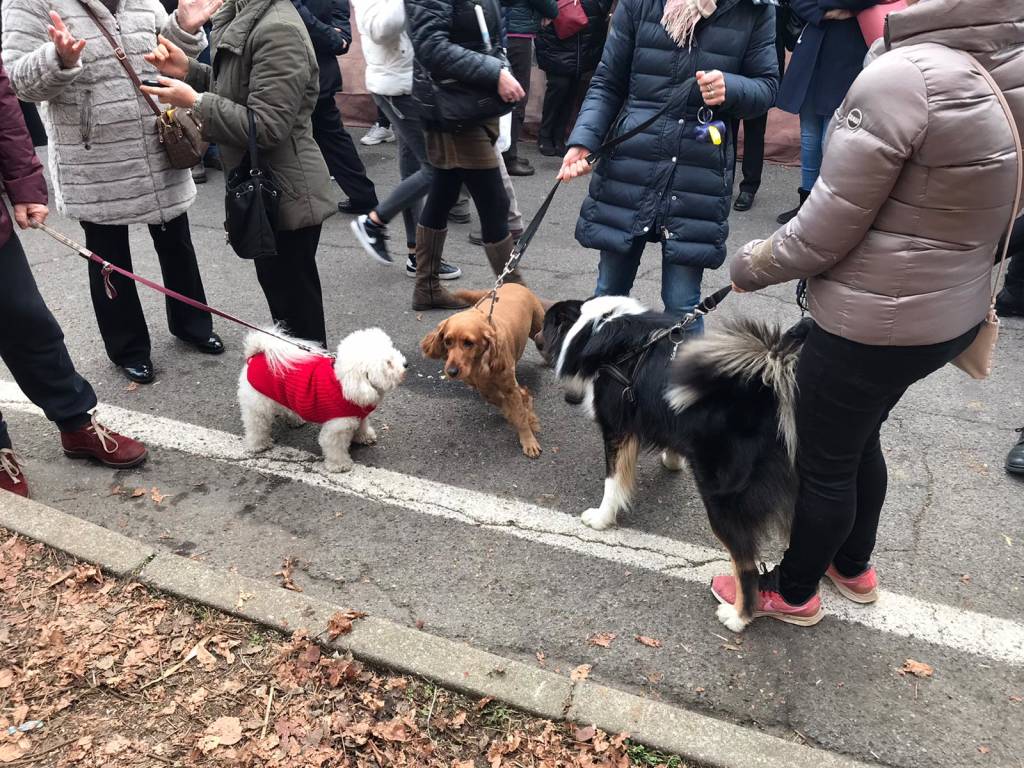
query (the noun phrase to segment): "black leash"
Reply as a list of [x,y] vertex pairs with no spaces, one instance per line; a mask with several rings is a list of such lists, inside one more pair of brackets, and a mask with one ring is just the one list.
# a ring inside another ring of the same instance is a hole
[[[635,405],[634,385],[637,373],[655,345],[667,337],[674,346],[669,360],[675,359],[678,348],[684,341],[686,331],[701,318],[714,311],[732,291],[732,286],[728,285],[702,300],[692,311],[688,313],[678,322],[669,328],[661,329],[651,334],[643,345],[627,353],[613,363],[603,365],[599,368],[624,387],[622,397]],[[638,358],[627,376],[622,367],[634,358]]]
[[[556,180],[533,218],[515,245],[502,271],[490,292],[479,301],[477,305],[489,298],[491,302],[488,318],[490,322],[497,299],[497,291],[504,283],[507,278],[518,266],[522,258],[541,225],[558,190],[564,182]],[[644,132],[670,111],[676,105],[677,100],[671,99],[653,115],[628,131],[607,141],[585,158],[588,165],[592,166],[618,146]],[[691,77],[680,86],[679,93],[685,94],[681,103],[684,108],[697,82],[696,77]]]

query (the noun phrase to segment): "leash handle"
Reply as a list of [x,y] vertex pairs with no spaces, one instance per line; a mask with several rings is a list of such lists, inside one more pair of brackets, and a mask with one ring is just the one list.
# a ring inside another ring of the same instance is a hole
[[111,282],[111,272],[119,274],[189,306],[219,317],[249,329],[290,344],[310,354],[331,358],[335,357],[325,351],[270,332],[254,324],[198,301],[141,276],[110,263],[84,246],[41,222],[32,220],[30,226],[43,232],[72,250],[85,259],[100,264],[108,298],[113,299],[118,295]]

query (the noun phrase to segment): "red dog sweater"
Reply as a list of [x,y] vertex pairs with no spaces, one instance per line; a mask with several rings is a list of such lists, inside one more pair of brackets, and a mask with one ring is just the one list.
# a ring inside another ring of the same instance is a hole
[[292,368],[282,370],[276,376],[271,370],[263,352],[248,359],[247,380],[256,391],[294,412],[307,422],[322,424],[335,418],[355,418],[364,419],[374,411],[375,405],[360,406],[346,400],[342,387],[334,373],[332,358],[316,356],[295,363]]

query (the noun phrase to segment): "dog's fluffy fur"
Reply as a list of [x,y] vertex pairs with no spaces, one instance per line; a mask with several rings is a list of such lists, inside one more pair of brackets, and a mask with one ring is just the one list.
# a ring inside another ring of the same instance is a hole
[[[405,357],[393,345],[389,336],[377,327],[352,332],[339,343],[333,369],[347,400],[359,406],[377,406],[385,394],[396,388],[404,378],[407,363]],[[304,424],[297,414],[255,390],[247,379],[248,362],[243,366],[239,379],[238,396],[245,436],[245,447],[250,452],[260,452],[273,446],[272,427],[276,416],[282,416],[294,427]],[[351,443],[371,445],[376,442],[376,434],[369,418],[353,418],[334,418],[322,425],[319,440],[327,470],[331,472],[347,472],[353,467],[349,451]],[[259,353],[264,353],[270,368],[276,375],[309,358],[310,354],[282,340],[287,337],[278,327],[270,329],[280,339],[253,331],[245,338],[244,349],[246,360]],[[298,340],[309,347],[320,348],[315,342]]]
[[[489,301],[485,300],[479,305],[455,314],[443,321],[421,341],[421,348],[426,357],[445,360],[444,370],[447,377],[462,381],[480,392],[486,401],[499,408],[508,422],[516,431],[524,454],[534,459],[542,453],[536,434],[541,428],[533,407],[533,399],[528,389],[517,382],[516,366],[530,338],[541,331],[545,311],[539,299],[523,285],[508,283],[500,288],[491,323],[488,322]],[[456,297],[475,303],[487,295],[488,291],[458,291]]]
[[618,513],[629,506],[640,447],[662,450],[662,462],[668,469],[681,469],[684,459],[690,464],[713,530],[731,554],[739,587],[736,606],[722,605],[718,617],[731,629],[738,632],[751,620],[758,582],[756,563],[761,546],[768,532],[789,530],[796,491],[794,405],[796,360],[807,329],[803,322],[786,333],[754,321],[737,321],[703,337],[686,337],[672,361],[673,340],[666,338],[655,344],[645,358],[633,357],[619,367],[632,381],[634,402],[624,396],[625,387],[602,367],[616,363],[631,351],[640,349],[653,333],[672,326],[677,318],[648,311],[629,298],[604,297],[586,302],[559,302],[550,309],[542,333],[543,355],[556,361],[556,374],[567,386],[566,400],[585,401],[603,432],[606,457],[606,481],[601,506],[583,512],[583,523],[600,530],[615,524]]

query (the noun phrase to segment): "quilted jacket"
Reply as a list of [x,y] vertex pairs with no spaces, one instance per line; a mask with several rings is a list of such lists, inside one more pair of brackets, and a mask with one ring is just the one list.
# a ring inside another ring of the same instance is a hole
[[504,10],[505,30],[508,34],[519,35],[535,35],[541,29],[541,19],[552,19],[556,17],[558,12],[557,0],[501,0],[501,4]]
[[[111,47],[78,0],[4,0],[2,57],[15,92],[25,101],[41,102],[41,113],[49,139],[49,161],[57,210],[71,218],[102,224],[157,224],[174,219],[188,209],[197,194],[189,170],[172,169],[158,137],[154,115],[118,61]],[[169,16],[158,0],[122,0],[115,17],[100,0],[86,0],[100,20],[121,44],[141,78],[158,76],[142,56],[154,48],[160,32],[193,56],[205,49],[206,38],[202,31],[192,36],[178,26],[175,13]],[[72,34],[87,41],[78,66],[64,70],[47,33],[50,9],[58,12]]]
[[819,180],[798,216],[769,240],[750,243],[732,265],[732,279],[747,290],[808,276],[811,314],[824,330],[862,344],[908,346],[945,342],[965,333],[984,319],[991,295],[992,268],[997,246],[1011,221],[1018,160],[1007,118],[989,84],[961,51],[970,52],[991,72],[1010,104],[1018,128],[1024,133],[1024,4],[993,0],[927,0],[888,17],[887,51],[868,66],[856,80],[838,112]]
[[774,7],[745,0],[720,0],[714,15],[698,24],[692,49],[678,46],[661,26],[664,0],[618,0],[602,56],[568,144],[595,150],[607,139],[624,133],[653,115],[670,99],[675,106],[645,132],[623,143],[596,166],[576,229],[577,240],[584,246],[625,255],[636,238],[662,239],[669,263],[716,269],[724,261],[734,169],[734,135],[726,130],[726,140],[718,146],[698,139],[698,109],[703,104],[696,86],[683,95],[680,88],[700,70],[720,69],[726,77],[726,103],[715,110],[714,118],[726,121],[763,115],[774,103],[779,77],[775,45]]
[[588,24],[584,29],[569,38],[561,39],[556,35],[554,24],[549,24],[541,28],[535,43],[539,69],[554,75],[580,77],[594,70],[601,58],[608,31],[608,23],[612,0],[580,0],[588,18]]
[[[33,203],[46,204],[48,197],[46,184],[41,163],[36,155],[19,107],[4,69],[0,65],[0,177],[3,183],[3,188],[12,203],[22,204]],[[6,206],[0,203],[0,248],[7,243],[13,231],[13,224]]]

